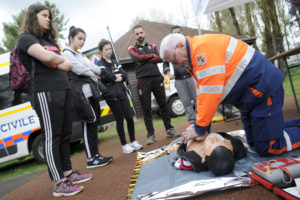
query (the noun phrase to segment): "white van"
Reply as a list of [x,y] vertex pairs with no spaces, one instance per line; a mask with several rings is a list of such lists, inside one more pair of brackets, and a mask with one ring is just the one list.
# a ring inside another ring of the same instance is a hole
[[[10,89],[9,80],[9,52],[4,54],[0,55],[0,163],[1,163],[15,159],[19,159],[27,156],[32,152],[35,159],[41,162],[45,162],[43,151],[44,145],[43,138],[41,134],[41,128],[38,116],[28,100],[27,94],[23,93],[19,95]],[[104,100],[100,102],[101,108],[101,113],[99,113],[101,117],[99,128],[104,131],[103,125],[115,121],[105,101]],[[83,135],[82,127],[82,123],[73,121],[72,134],[71,142],[77,141],[81,139]]]
[[[164,78],[164,82],[166,97],[167,104],[170,112],[171,117],[177,117],[182,116],[185,114],[185,110],[183,105],[180,99],[175,86],[175,80],[170,80],[167,74],[163,74],[163,63],[157,63],[158,67]],[[159,112],[159,106],[152,92],[151,94],[151,108],[153,113],[155,113]],[[170,71],[173,75],[174,71],[172,64],[170,62]]]

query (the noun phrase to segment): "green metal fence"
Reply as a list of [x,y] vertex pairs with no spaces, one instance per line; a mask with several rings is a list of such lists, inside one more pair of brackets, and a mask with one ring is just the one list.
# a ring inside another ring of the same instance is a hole
[[[273,61],[274,61],[278,59],[282,59],[284,60],[287,71],[289,78],[292,91],[294,97],[295,103],[297,110],[298,114],[300,114],[300,110],[298,100],[296,95],[295,86],[293,82],[293,76],[291,72],[291,70],[296,68],[299,67],[300,67],[300,64],[291,64],[289,65],[287,61],[288,57],[291,56],[295,55],[300,54],[300,46],[299,46],[295,48],[277,55],[272,57],[268,60]],[[299,85],[298,87],[300,87]]]

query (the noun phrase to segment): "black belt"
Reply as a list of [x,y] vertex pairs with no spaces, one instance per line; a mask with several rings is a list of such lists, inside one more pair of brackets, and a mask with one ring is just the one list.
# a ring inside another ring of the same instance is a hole
[[182,75],[178,77],[175,77],[175,79],[179,80],[186,79],[191,77],[191,75]]

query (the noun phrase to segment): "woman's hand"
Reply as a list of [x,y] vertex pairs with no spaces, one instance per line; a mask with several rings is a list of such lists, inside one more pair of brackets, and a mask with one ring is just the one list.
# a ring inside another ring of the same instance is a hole
[[87,67],[87,69],[94,73],[95,73],[95,69],[92,67]]
[[61,57],[65,58],[64,59],[64,62],[60,64],[56,65],[58,66],[58,69],[65,71],[71,71],[72,69],[72,62],[62,53],[61,52]]
[[123,78],[122,79],[122,74],[115,74],[116,77],[115,82],[122,82]]

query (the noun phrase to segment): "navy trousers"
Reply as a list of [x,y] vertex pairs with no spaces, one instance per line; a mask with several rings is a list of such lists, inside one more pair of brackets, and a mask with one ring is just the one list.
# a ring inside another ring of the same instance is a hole
[[262,102],[257,105],[249,112],[241,112],[242,116],[243,126],[246,133],[247,141],[249,145],[254,147],[258,153],[262,156],[266,156],[279,155],[284,152],[293,150],[300,147],[300,118],[297,118],[288,120],[284,120],[282,110],[283,105],[284,101],[284,94],[283,87],[280,87],[274,95],[270,97],[266,97]]

